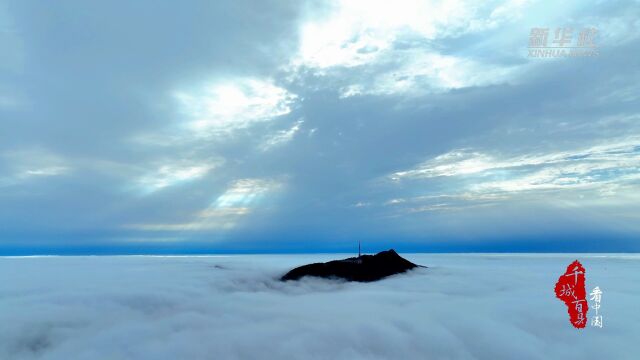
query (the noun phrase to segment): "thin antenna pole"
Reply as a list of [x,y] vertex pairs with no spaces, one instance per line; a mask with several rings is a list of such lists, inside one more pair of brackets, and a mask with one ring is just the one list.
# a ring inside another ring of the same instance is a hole
[[361,245],[359,240],[358,242],[358,257],[362,256],[361,255]]

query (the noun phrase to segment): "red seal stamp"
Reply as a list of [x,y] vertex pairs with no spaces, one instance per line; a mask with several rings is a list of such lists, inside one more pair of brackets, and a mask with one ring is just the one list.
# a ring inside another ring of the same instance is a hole
[[566,272],[559,277],[555,287],[555,293],[557,298],[564,302],[568,309],[571,324],[577,328],[584,328],[586,325],[588,306],[586,299],[585,280],[585,269],[577,259],[567,267]]

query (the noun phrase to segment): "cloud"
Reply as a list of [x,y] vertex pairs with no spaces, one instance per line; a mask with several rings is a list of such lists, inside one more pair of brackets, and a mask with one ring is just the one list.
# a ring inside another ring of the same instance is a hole
[[392,72],[382,74],[363,84],[349,85],[341,94],[342,98],[358,95],[378,95],[411,94],[415,96],[420,94],[446,91],[474,86],[487,86],[507,82],[516,69],[481,64],[473,60],[430,52],[416,51],[407,54],[407,60]]
[[276,86],[272,82],[254,79],[238,79],[233,81],[205,85],[199,90],[188,92],[177,92],[174,96],[179,102],[186,116],[191,119],[188,127],[198,135],[213,133],[227,134],[234,130],[245,128],[256,122],[268,121],[291,112],[291,107],[297,96],[289,93],[286,89]]
[[220,164],[220,161],[217,162],[213,161],[212,162],[199,164],[180,163],[174,164],[164,164],[159,167],[158,170],[139,179],[139,185],[146,194],[151,193],[173,185],[178,185],[204,177],[210,171]]
[[[512,158],[496,158],[486,154],[465,149],[457,150],[444,154],[426,162],[414,169],[394,173],[390,178],[394,180],[428,178],[446,176],[477,176],[481,178],[469,189],[477,192],[494,191],[514,192],[543,189],[579,188],[611,184],[621,184],[627,181],[636,181],[639,175],[637,171],[640,161],[638,146],[640,138],[624,138],[622,139],[611,139],[608,143],[575,150],[543,154],[532,154],[522,155]],[[509,179],[495,181],[496,177]]]
[[35,148],[7,152],[0,154],[0,158],[5,166],[5,174],[0,173],[0,186],[21,185],[29,181],[44,177],[61,176],[69,173],[71,169],[63,158],[49,151],[42,149]]
[[[630,284],[637,280],[637,255],[490,255],[409,255],[408,259],[430,267],[370,284],[344,283],[315,279],[284,283],[274,280],[291,267],[309,262],[329,260],[329,255],[267,256],[149,257],[72,257],[0,258],[0,273],[9,274],[18,266],[21,270],[13,273],[11,281],[0,281],[0,320],[5,325],[0,330],[0,357],[18,360],[37,359],[93,359],[102,357],[136,359],[216,358],[233,359],[260,358],[265,354],[280,359],[379,359],[402,358],[510,359],[520,357],[535,359],[573,357],[584,359],[632,359],[632,341],[640,335],[639,315],[629,309],[640,295]],[[601,312],[605,328],[574,329],[569,323],[564,305],[554,299],[553,284],[566,265],[578,257],[587,269],[587,290],[599,285],[603,292]]]
[[239,179],[231,183],[226,190],[211,203],[206,209],[199,211],[191,217],[190,222],[179,223],[126,224],[123,228],[145,231],[193,232],[215,230],[226,230],[233,229],[242,218],[248,215],[256,208],[260,206],[265,197],[272,195],[277,191],[281,189],[283,185],[281,181],[270,179]]
[[381,1],[336,1],[327,6],[326,13],[318,19],[308,21],[302,25],[299,54],[294,63],[308,67],[322,69],[336,66],[351,67],[367,64],[377,61],[382,55],[393,51],[396,44],[407,38],[419,38],[426,40],[457,37],[467,32],[481,31],[517,17],[521,8],[527,1],[507,1],[500,4],[487,4],[480,6],[473,2],[459,1],[420,1],[408,0],[392,3]]
[[217,207],[225,207],[241,205],[248,205],[257,201],[265,194],[276,189],[280,186],[278,182],[261,179],[240,179],[242,180],[235,181],[221,196],[217,198],[214,204]]
[[266,151],[275,147],[281,146],[291,141],[294,137],[300,130],[302,125],[305,122],[302,120],[298,120],[288,129],[278,131],[271,135],[267,137],[261,145],[261,150]]
[[[358,238],[427,246],[439,240],[457,246],[469,238],[490,242],[497,238],[515,246],[522,237],[541,244],[550,233],[567,239],[584,238],[584,230],[626,240],[626,249],[634,249],[637,236],[637,153],[632,144],[640,133],[637,96],[640,73],[632,55],[638,52],[637,4],[628,1],[571,3],[496,1],[481,4],[469,1],[410,1],[260,2],[239,0],[231,2],[195,1],[189,8],[178,4],[74,2],[45,10],[29,1],[15,1],[0,7],[0,50],[10,55],[0,60],[0,229],[0,252],[86,248],[119,249],[130,241],[136,249],[173,246],[172,251],[191,251],[192,247],[244,251],[284,251],[291,248],[338,249]],[[531,27],[597,26],[600,56],[587,59],[527,59],[527,45]],[[607,244],[591,238],[584,247]],[[155,16],[146,16],[152,4]]]
[[528,153],[510,157],[499,154],[490,154],[470,149],[458,149],[435,157],[409,170],[396,172],[388,177],[399,191],[405,183],[418,187],[427,187],[436,184],[447,184],[439,191],[424,191],[422,195],[391,198],[376,205],[389,208],[393,217],[425,212],[454,212],[453,217],[480,208],[508,206],[515,203],[532,205],[544,202],[555,208],[569,209],[573,212],[590,208],[609,209],[617,207],[625,214],[637,199],[638,181],[640,177],[637,170],[640,164],[638,156],[638,139],[634,137],[612,139],[607,143],[548,153]]
[[484,86],[506,82],[516,75],[519,65],[509,65],[476,60],[474,55],[463,51],[447,51],[447,43],[461,37],[484,32],[519,18],[527,5],[527,1],[511,1],[480,5],[472,2],[458,1],[444,1],[438,2],[409,0],[393,3],[381,1],[337,1],[319,11],[323,15],[314,17],[301,25],[300,46],[298,53],[293,59],[289,70],[295,74],[290,77],[294,79],[309,73],[325,79],[331,86],[340,88],[340,98],[362,95],[375,95],[410,94],[414,96],[475,86]]

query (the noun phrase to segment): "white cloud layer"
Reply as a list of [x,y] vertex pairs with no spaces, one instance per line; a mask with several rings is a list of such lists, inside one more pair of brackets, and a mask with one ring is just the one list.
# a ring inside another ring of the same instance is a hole
[[[267,357],[281,359],[562,359],[636,359],[634,340],[640,336],[640,315],[632,309],[640,300],[638,267],[640,259],[637,255],[480,255],[409,255],[408,259],[431,267],[370,284],[344,283],[313,279],[284,283],[274,280],[289,268],[306,262],[328,260],[329,255],[305,256],[156,257],[78,257],[0,258],[0,352],[0,358],[16,360],[117,359],[255,359]],[[577,257],[587,268],[587,290],[599,285],[603,292],[601,312],[605,328],[574,329],[570,325],[564,304],[554,298],[553,287],[558,276]]]

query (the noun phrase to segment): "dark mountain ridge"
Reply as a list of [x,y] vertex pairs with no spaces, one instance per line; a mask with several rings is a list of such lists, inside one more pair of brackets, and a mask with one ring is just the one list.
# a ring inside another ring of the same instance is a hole
[[343,279],[348,281],[369,282],[379,280],[388,276],[406,272],[417,267],[424,267],[413,263],[403,258],[392,249],[374,255],[363,255],[340,260],[336,260],[323,263],[314,263],[298,267],[291,270],[280,278],[282,281],[297,280],[305,276],[312,276],[326,278],[334,278]]

